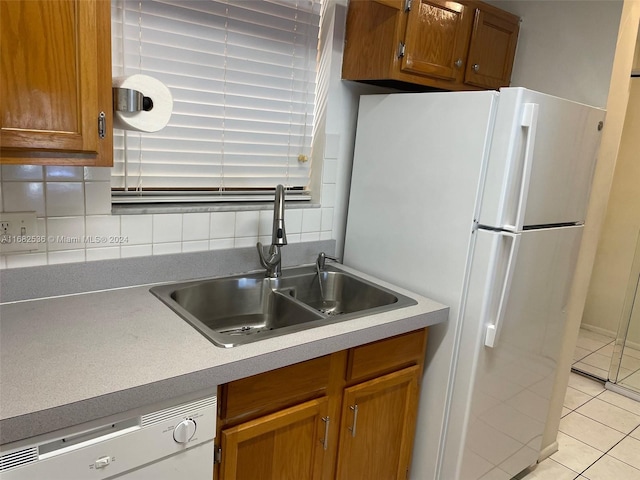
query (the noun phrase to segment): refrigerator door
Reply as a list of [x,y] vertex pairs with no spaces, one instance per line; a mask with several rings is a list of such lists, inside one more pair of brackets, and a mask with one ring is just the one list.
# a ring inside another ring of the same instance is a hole
[[[565,326],[566,308],[583,230],[582,225],[525,231],[517,234],[478,229],[460,340],[440,478],[475,480],[487,475],[492,478],[510,478],[537,461],[546,420]],[[495,335],[487,335],[495,324]]]
[[418,419],[411,478],[434,478],[445,408],[446,389],[453,357],[453,341],[458,323],[459,307],[470,260],[469,251],[472,238],[472,224],[476,214],[480,187],[488,153],[488,133],[492,128],[497,92],[485,92],[403,94],[363,96],[360,102],[344,254],[344,264],[394,283],[450,306],[449,322],[431,328]]
[[500,92],[499,104],[491,148],[479,224],[516,232],[522,230],[523,226],[534,226],[584,222],[589,194],[600,140],[600,132],[605,114],[603,110],[521,88],[502,88]]

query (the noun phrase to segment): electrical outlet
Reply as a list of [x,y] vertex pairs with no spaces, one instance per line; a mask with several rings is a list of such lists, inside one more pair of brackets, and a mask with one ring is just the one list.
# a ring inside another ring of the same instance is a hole
[[0,213],[0,254],[37,250],[40,243],[44,242],[45,239],[38,237],[36,218],[36,212],[17,212],[13,213]]

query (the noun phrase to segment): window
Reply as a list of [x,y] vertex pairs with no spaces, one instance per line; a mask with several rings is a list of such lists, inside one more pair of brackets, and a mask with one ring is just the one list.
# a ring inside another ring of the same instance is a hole
[[174,99],[173,113],[169,125],[155,134],[114,130],[114,165],[111,182],[115,201],[189,201],[245,199],[247,193],[257,194],[270,190],[281,182],[291,191],[305,193],[309,181],[316,92],[317,53],[320,17],[320,0],[145,0],[139,1],[117,0],[112,3],[113,76],[141,73],[157,78],[170,88]]

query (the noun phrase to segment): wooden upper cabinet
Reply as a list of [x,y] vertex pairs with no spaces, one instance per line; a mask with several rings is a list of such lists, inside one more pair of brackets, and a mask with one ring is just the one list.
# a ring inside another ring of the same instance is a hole
[[511,76],[519,29],[519,25],[512,16],[496,9],[479,9],[475,9],[475,16],[465,77],[465,82],[476,86],[492,88],[496,89],[509,84]]
[[[2,151],[2,163],[36,163],[78,165],[112,165],[112,119],[110,29],[110,2],[103,0],[1,0],[0,5],[2,65],[0,89],[1,106],[0,119],[0,147]],[[99,127],[101,111],[103,115],[104,139],[100,137]]]
[[509,85],[519,29],[519,17],[477,0],[413,0],[409,2],[389,0],[350,0],[348,12],[342,75],[344,79],[363,81],[402,88],[417,85],[446,90],[468,90],[493,89]]
[[471,29],[471,17],[467,8],[459,3],[442,0],[414,0],[411,9],[408,13],[403,55],[401,67],[403,71],[460,82],[464,79],[464,71],[463,67],[467,55],[469,34]]

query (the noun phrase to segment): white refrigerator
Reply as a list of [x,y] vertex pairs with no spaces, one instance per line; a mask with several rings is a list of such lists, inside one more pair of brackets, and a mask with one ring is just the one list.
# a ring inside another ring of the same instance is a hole
[[449,322],[430,329],[410,479],[416,480],[445,480],[508,479],[537,461],[564,330],[567,303],[579,248],[605,111],[521,88],[505,88],[497,91],[417,93],[362,96],[360,102],[345,242],[344,263],[450,306]]

